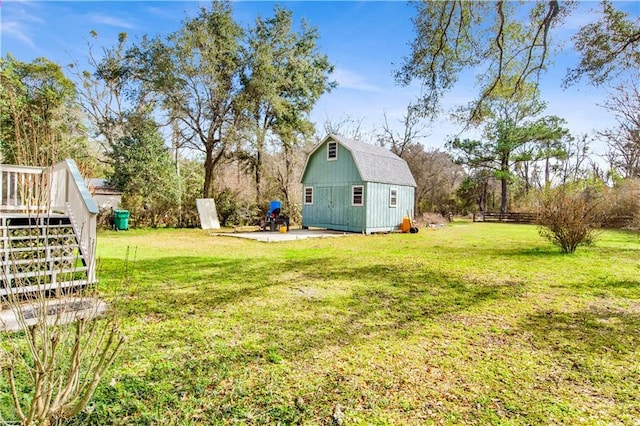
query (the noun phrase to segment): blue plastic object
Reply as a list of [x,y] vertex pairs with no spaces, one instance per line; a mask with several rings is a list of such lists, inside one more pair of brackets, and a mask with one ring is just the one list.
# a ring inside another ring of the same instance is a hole
[[270,217],[273,212],[277,209],[281,209],[281,202],[279,201],[272,200],[270,203],[269,211],[267,213],[267,217]]

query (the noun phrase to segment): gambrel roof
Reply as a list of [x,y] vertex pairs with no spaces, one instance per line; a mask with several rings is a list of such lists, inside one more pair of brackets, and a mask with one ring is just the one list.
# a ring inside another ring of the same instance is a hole
[[329,135],[309,154],[309,158],[321,147],[330,140],[336,141],[351,153],[358,171],[363,181],[392,184],[415,187],[417,186],[414,178],[405,160],[399,157],[385,148],[361,142],[336,135]]

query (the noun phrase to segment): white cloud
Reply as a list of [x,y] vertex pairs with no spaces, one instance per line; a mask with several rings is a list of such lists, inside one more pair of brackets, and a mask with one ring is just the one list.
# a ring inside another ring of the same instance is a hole
[[338,88],[349,89],[370,92],[383,92],[382,88],[367,81],[365,76],[356,72],[340,68],[336,68],[332,76],[338,83]]
[[2,8],[2,23],[0,26],[0,33],[5,36],[18,40],[30,48],[34,48],[36,45],[34,41],[34,24],[39,26],[46,22],[37,13],[41,13],[41,9],[37,3],[25,1],[12,1],[11,4],[0,4],[0,8]]
[[115,27],[131,29],[135,29],[136,25],[124,19],[117,18],[112,16],[101,14],[91,14],[87,16],[87,20],[96,24],[105,25]]
[[599,2],[578,2],[574,11],[564,19],[562,25],[559,27],[563,30],[576,31],[583,26],[596,21],[600,19],[602,15],[602,8]]
[[30,31],[26,28],[19,22],[10,22],[4,21],[0,29],[0,32],[4,35],[15,38],[31,48],[35,48],[35,43],[29,35]]

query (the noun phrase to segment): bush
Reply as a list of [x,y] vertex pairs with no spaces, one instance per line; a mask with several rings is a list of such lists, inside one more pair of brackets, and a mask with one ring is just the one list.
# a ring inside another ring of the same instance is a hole
[[557,245],[566,253],[572,253],[581,245],[591,245],[597,237],[598,229],[603,219],[604,204],[602,195],[596,188],[590,187],[583,188],[572,184],[566,184],[555,188],[547,190],[540,195],[540,209],[537,223],[539,228],[540,235]]
[[259,210],[257,206],[243,203],[238,194],[228,188],[223,189],[215,198],[216,208],[218,215],[220,224],[225,227],[251,225],[257,222],[259,215]]
[[442,215],[438,213],[425,213],[420,217],[416,218],[416,222],[420,223],[423,226],[443,226],[447,223],[447,219]]
[[632,229],[637,229],[640,224],[640,179],[627,179],[618,181],[607,195],[606,208],[606,217],[604,225],[609,228]]

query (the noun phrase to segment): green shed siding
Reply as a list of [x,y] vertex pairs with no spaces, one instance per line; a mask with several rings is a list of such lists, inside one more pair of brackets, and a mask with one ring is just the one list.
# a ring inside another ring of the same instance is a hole
[[350,152],[338,143],[338,158],[335,160],[327,160],[327,142],[317,149],[312,158],[310,158],[303,176],[303,182],[312,183],[315,185],[330,184],[346,184],[352,182],[362,182],[359,173],[354,165],[354,161]]
[[327,160],[327,141],[315,153],[309,160],[303,176],[304,186],[313,186],[314,200],[313,205],[303,205],[304,226],[319,227],[354,232],[361,232],[365,223],[365,207],[351,207],[351,185],[364,185],[355,166],[351,153],[341,145],[337,145],[338,155],[336,160]]
[[[367,185],[367,192],[369,195],[366,201],[366,232],[383,232],[397,230],[401,224],[404,217],[408,214],[413,214],[414,204],[414,188],[405,186],[369,182]],[[390,207],[389,201],[391,188],[397,189],[397,202],[396,207]]]
[[[313,205],[303,205],[303,226],[318,227],[353,232],[360,232],[364,231],[366,206],[355,207],[351,206],[351,183],[346,184],[342,183],[331,186],[314,186],[314,201]],[[366,200],[366,188],[365,190],[365,202]]]
[[[398,229],[403,217],[409,212],[413,213],[414,195],[414,187],[391,183],[366,182],[362,179],[358,168],[377,163],[362,162],[357,163],[351,151],[344,146],[344,139],[333,139],[331,136],[313,150],[309,157],[301,180],[304,187],[313,187],[313,204],[302,204],[303,226],[324,228],[352,232],[388,232]],[[363,185],[364,206],[352,206],[352,189],[353,185]],[[331,161],[327,157],[327,144],[337,140],[337,159]],[[397,188],[397,207],[389,207],[389,188]],[[392,160],[401,162],[401,166],[406,167],[406,163],[394,156]],[[357,155],[362,156],[362,150]],[[379,146],[374,149],[380,150]]]

